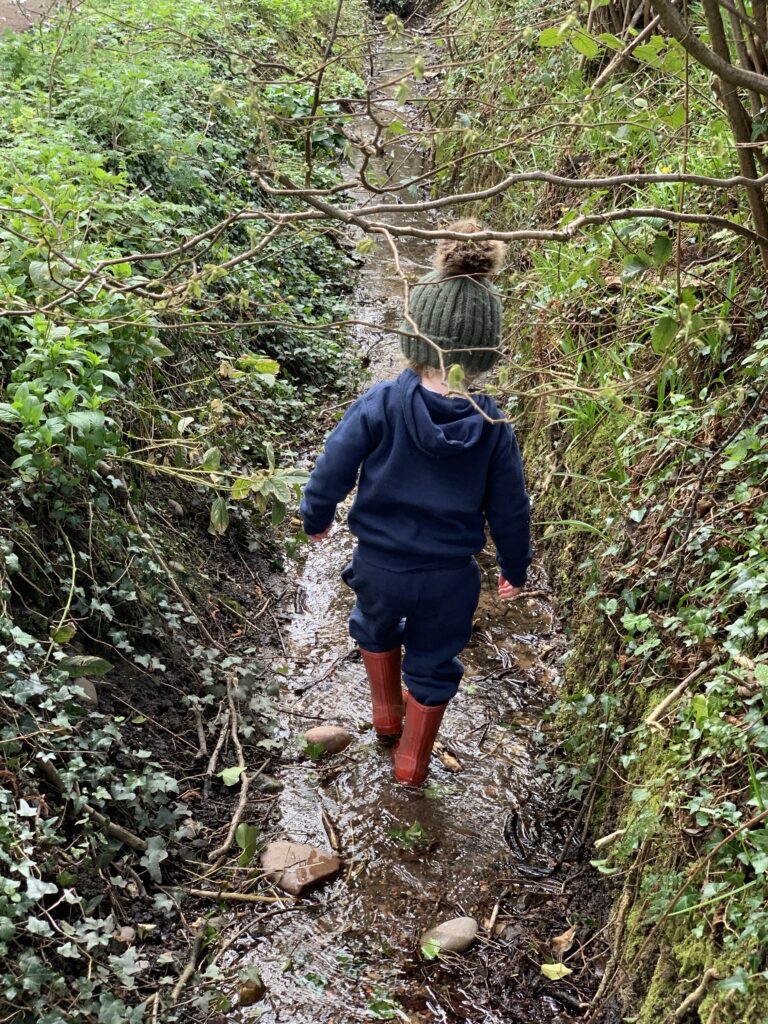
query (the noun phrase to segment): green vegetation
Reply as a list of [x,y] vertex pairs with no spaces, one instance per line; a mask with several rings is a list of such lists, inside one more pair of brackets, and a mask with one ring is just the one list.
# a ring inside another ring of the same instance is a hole
[[[190,952],[182,890],[207,866],[196,848],[198,786],[219,794],[206,823],[224,835],[243,770],[234,750],[217,777],[205,778],[206,750],[227,720],[256,764],[277,744],[270,736],[271,701],[259,656],[259,609],[266,607],[259,573],[281,560],[278,526],[304,475],[292,466],[307,419],[349,387],[355,372],[335,323],[344,317],[350,262],[336,238],[303,227],[267,249],[268,219],[236,219],[245,208],[281,211],[291,204],[259,194],[249,170],[260,152],[268,151],[290,172],[304,156],[301,119],[312,104],[314,85],[300,76],[320,63],[335,2],[212,4],[157,0],[87,2],[62,10],[48,27],[0,39],[0,398],[0,649],[3,659],[0,738],[4,766],[0,805],[0,1001],[3,1019],[44,1024],[185,1019],[226,1011],[233,993],[211,959],[199,989],[172,992]],[[342,137],[338,105],[323,106],[323,93],[315,105],[313,181],[332,184]],[[325,72],[326,87],[344,94],[360,91],[355,55],[349,50]],[[198,924],[194,948],[202,965],[216,947],[216,929]],[[244,865],[253,857],[257,828],[244,822],[235,836]],[[280,86],[271,73],[289,59],[298,81]],[[234,217],[229,233],[216,226]]]
[[[768,402],[768,317],[765,268],[758,248],[730,229],[752,224],[745,192],[669,181],[585,187],[574,180],[636,174],[731,176],[739,170],[733,130],[705,71],[669,36],[653,26],[626,61],[600,81],[612,57],[645,27],[642,21],[622,38],[600,26],[600,17],[622,16],[627,4],[549,5],[544,23],[539,6],[488,1],[467,11],[445,43],[461,64],[447,83],[457,98],[439,113],[436,153],[440,191],[487,188],[514,171],[547,170],[564,179],[552,184],[522,183],[475,207],[497,230],[569,228],[586,215],[594,219],[566,244],[544,241],[513,244],[506,290],[512,358],[500,381],[526,445],[541,550],[549,562],[575,643],[565,668],[565,692],[555,711],[565,740],[561,785],[582,806],[594,838],[616,833],[592,858],[619,888],[613,921],[616,954],[601,999],[622,992],[628,1019],[650,1023],[671,1016],[703,978],[706,984],[683,1018],[712,1024],[763,1019],[768,989],[764,952],[768,941],[768,655]],[[690,212],[694,223],[674,223],[666,216],[610,216],[634,207]],[[758,166],[766,166],[764,107],[751,123]],[[659,704],[679,683],[679,692],[666,706]],[[629,990],[619,968],[630,970]]]

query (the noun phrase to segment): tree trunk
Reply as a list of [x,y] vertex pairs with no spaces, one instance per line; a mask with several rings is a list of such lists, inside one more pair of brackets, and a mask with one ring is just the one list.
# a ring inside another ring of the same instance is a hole
[[[746,177],[757,178],[756,162],[751,144],[750,119],[739,97],[737,86],[719,77],[720,93],[731,127],[736,145],[741,173]],[[720,59],[731,63],[731,56],[720,11],[718,0],[702,0],[711,40],[712,50]],[[768,239],[768,213],[762,188],[756,187],[747,187],[747,197],[756,231]],[[768,243],[761,243],[760,248],[764,265],[768,268]]]

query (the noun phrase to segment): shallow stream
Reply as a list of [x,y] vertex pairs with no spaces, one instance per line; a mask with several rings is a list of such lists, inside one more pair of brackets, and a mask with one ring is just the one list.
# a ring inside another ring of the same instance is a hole
[[[339,521],[327,542],[312,549],[281,611],[284,649],[272,666],[282,680],[279,733],[295,738],[312,725],[342,725],[354,734],[355,742],[342,753],[314,761],[299,756],[282,766],[274,837],[336,850],[344,863],[342,873],[334,883],[270,916],[237,952],[245,962],[258,964],[267,989],[266,1001],[242,1012],[245,1020],[257,1018],[269,1024],[346,1024],[364,1020],[461,1021],[495,1024],[571,1021],[577,1019],[580,990],[544,979],[538,965],[553,958],[549,941],[587,913],[587,885],[569,882],[569,866],[552,875],[570,824],[556,813],[549,774],[539,766],[541,714],[554,695],[555,662],[565,648],[541,568],[535,568],[527,597],[506,605],[495,597],[497,574],[490,558],[482,560],[484,583],[473,639],[463,658],[467,671],[459,694],[447,710],[427,787],[419,792],[394,786],[388,749],[378,742],[371,728],[366,675],[345,626],[353,598],[339,577],[352,554],[353,538]],[[402,288],[390,250],[382,241],[363,267],[352,318],[387,329],[396,326],[402,314]],[[419,956],[419,935],[429,926],[462,914],[480,921],[480,938],[467,954],[430,964]],[[368,326],[353,331],[376,382],[400,371],[396,336]],[[406,182],[423,172],[423,153],[396,143],[371,169],[395,182]],[[383,41],[375,60],[374,81],[386,81],[407,65],[408,51]],[[406,239],[399,247],[402,270],[412,279],[426,271],[432,244]],[[414,113],[380,90],[377,115],[384,120],[413,118]],[[428,226],[424,213],[410,219],[406,204],[422,197],[404,185],[399,193],[408,221]]]

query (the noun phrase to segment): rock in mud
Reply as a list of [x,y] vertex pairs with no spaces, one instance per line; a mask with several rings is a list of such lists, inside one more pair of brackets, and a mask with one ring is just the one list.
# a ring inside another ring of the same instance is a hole
[[258,790],[265,793],[276,793],[280,792],[284,789],[284,785],[281,780],[273,776],[267,775],[259,775],[255,781],[255,785]]
[[463,953],[472,945],[476,938],[478,931],[478,924],[476,920],[470,917],[459,917],[440,924],[429,929],[422,934],[420,942],[422,948],[425,946],[438,947],[441,952]]
[[285,841],[277,841],[269,844],[261,856],[261,866],[268,880],[274,883],[291,895],[298,896],[315,888],[336,876],[342,866],[339,858],[330,853],[308,845]]
[[345,749],[352,741],[352,736],[344,728],[333,726],[318,726],[305,731],[304,737],[308,744],[321,744],[324,753],[335,754]]

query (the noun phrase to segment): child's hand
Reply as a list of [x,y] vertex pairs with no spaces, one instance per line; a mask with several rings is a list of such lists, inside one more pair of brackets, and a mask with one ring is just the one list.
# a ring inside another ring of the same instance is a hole
[[498,591],[499,597],[504,600],[513,600],[520,596],[524,588],[511,585],[506,579],[503,574],[499,574]]
[[308,539],[314,544],[318,544],[322,542],[328,535],[331,528],[330,524],[327,528],[320,533],[313,535],[308,535]]

